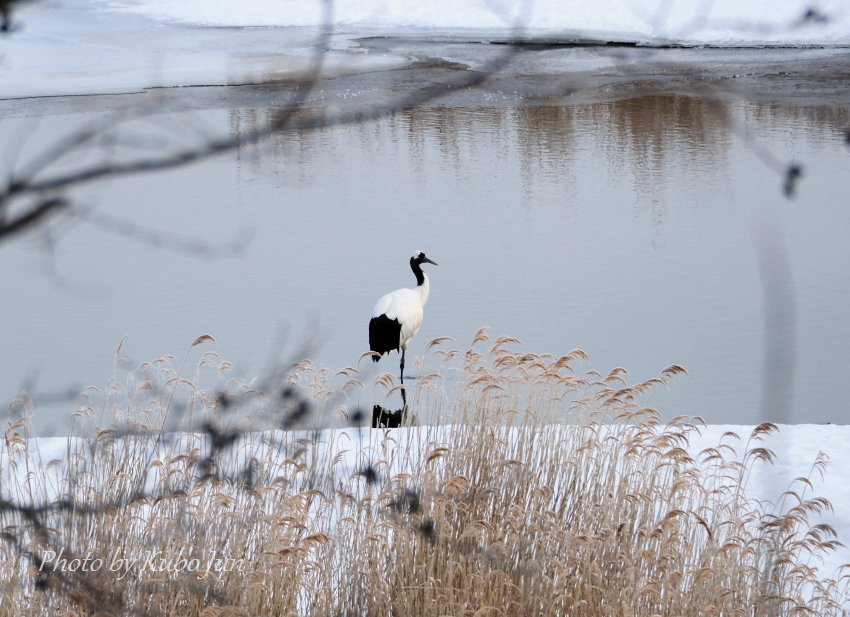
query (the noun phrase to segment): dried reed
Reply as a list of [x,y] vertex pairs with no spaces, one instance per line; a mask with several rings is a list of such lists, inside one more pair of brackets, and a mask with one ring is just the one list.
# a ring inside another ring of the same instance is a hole
[[[387,430],[360,428],[376,394],[396,392],[392,375],[377,375],[369,384],[359,369],[350,366],[334,374],[304,361],[259,385],[226,379],[229,365],[215,354],[204,354],[193,379],[186,379],[165,359],[147,363],[104,390],[89,389],[60,461],[40,464],[39,441],[26,439],[26,418],[10,425],[0,446],[0,617],[28,615],[258,615],[365,616],[522,615],[526,616],[785,615],[848,616],[848,578],[824,579],[810,564],[837,545],[832,528],[809,525],[809,516],[829,506],[828,501],[789,491],[776,506],[748,499],[744,486],[753,463],[773,456],[759,441],[777,428],[768,422],[756,428],[739,456],[727,442],[695,454],[687,446],[702,425],[699,419],[662,422],[659,412],[641,407],[645,393],[685,372],[675,365],[648,382],[628,385],[624,369],[576,375],[572,364],[587,357],[577,350],[561,357],[512,351],[519,341],[504,336],[492,341],[483,328],[468,351],[444,350],[447,338],[430,344],[411,398],[414,414],[441,423]],[[200,383],[212,375],[217,387],[204,389]],[[184,424],[162,426],[177,416]]]

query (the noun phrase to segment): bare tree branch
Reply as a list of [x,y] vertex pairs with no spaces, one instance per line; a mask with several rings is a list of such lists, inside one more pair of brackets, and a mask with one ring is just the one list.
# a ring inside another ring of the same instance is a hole
[[[40,200],[28,210],[25,211],[11,220],[7,220],[9,217],[7,212],[0,221],[0,241],[14,237],[37,226],[46,220],[51,216],[69,207],[70,203],[66,199],[57,197],[44,200]],[[3,197],[0,197],[0,207],[3,203]]]

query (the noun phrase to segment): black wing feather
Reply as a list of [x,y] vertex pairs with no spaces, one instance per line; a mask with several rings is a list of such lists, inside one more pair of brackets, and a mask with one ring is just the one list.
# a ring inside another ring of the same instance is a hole
[[[378,353],[382,356],[393,350],[399,351],[399,346],[401,326],[400,322],[396,319],[390,319],[384,314],[371,319],[369,325],[369,340],[370,350]],[[374,362],[378,362],[379,357],[373,356]]]

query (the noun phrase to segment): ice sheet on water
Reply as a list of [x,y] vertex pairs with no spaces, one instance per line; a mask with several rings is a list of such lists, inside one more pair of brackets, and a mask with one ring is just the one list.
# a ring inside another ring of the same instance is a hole
[[[202,0],[45,0],[21,5],[14,15],[16,30],[0,38],[0,98],[78,94],[131,92],[150,87],[235,84],[274,79],[303,72],[323,17],[320,0],[248,0],[238,3],[212,3]],[[780,45],[802,46],[850,45],[850,7],[836,0],[820,2],[815,10],[807,0],[719,0],[710,3],[670,2],[659,0],[576,0],[567,4],[559,0],[433,0],[429,2],[402,2],[387,0],[336,0],[332,6],[335,32],[324,66],[331,72],[378,70],[411,60],[400,50],[365,49],[353,42],[360,37],[379,35],[458,43],[503,41],[516,37],[515,24],[526,27],[522,36],[554,41],[614,41],[654,45],[674,42],[695,45],[741,46]],[[438,45],[432,53],[441,58]]]

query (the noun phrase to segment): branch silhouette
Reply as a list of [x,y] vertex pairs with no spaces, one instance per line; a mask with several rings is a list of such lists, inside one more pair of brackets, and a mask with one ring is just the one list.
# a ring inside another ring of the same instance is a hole
[[[209,139],[203,143],[173,152],[140,157],[127,161],[110,161],[89,165],[75,171],[49,173],[57,161],[107,133],[115,130],[128,121],[153,113],[153,108],[118,112],[70,134],[43,152],[23,170],[10,179],[5,189],[0,191],[0,244],[16,237],[44,222],[61,209],[75,208],[76,204],[67,192],[85,184],[108,179],[163,171],[183,167],[233,150],[247,144],[255,144],[283,131],[305,132],[340,125],[363,123],[420,106],[457,91],[478,86],[507,65],[517,52],[517,48],[512,45],[477,71],[467,71],[446,82],[426,85],[384,104],[369,104],[357,109],[334,114],[310,117],[305,106],[322,77],[322,66],[333,31],[332,0],[323,0],[323,27],[314,45],[311,63],[304,77],[289,88],[280,90],[289,94],[289,100],[280,104],[269,124],[240,135]],[[40,195],[58,193],[63,195],[13,208],[13,203]],[[518,37],[522,28],[518,26],[513,29]]]

